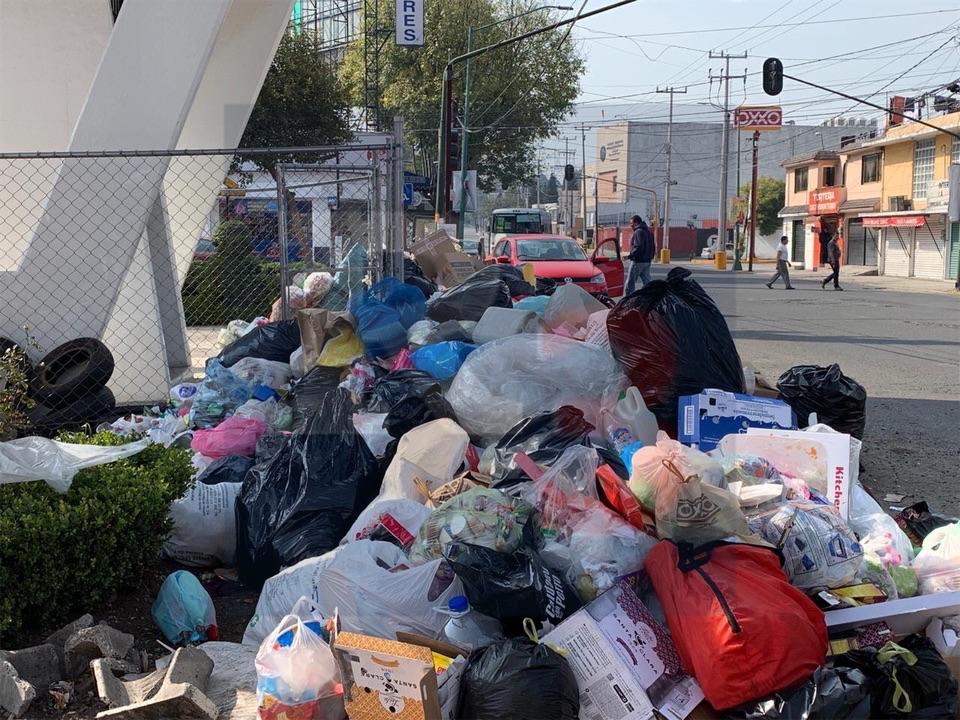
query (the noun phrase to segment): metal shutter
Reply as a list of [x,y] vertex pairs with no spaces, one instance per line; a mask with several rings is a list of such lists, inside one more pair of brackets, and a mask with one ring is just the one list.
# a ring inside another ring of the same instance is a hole
[[800,263],[804,263],[805,245],[805,233],[804,222],[801,220],[794,220],[792,230],[792,245],[791,262]]
[[950,234],[949,253],[947,277],[950,279],[957,279],[960,274],[960,223],[953,222],[950,226]]
[[914,276],[919,278],[940,280],[944,278],[945,222],[945,215],[939,214],[927,216],[925,225],[915,229]]
[[914,228],[885,227],[883,231],[885,247],[884,274],[889,276],[908,277],[910,269],[910,255],[912,251],[914,232]]
[[854,219],[849,221],[847,235],[847,265],[877,266],[877,229],[864,227],[862,219]]

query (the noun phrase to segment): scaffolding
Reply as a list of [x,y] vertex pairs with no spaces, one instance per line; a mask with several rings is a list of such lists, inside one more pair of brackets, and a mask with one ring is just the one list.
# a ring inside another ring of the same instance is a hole
[[349,46],[359,35],[364,0],[296,0],[291,18],[291,31],[296,32],[304,32],[312,34],[321,50],[330,55],[332,60],[338,63],[342,61]]

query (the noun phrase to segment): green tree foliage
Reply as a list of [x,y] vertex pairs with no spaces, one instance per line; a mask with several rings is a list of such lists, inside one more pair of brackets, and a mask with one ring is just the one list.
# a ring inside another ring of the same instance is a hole
[[[348,90],[338,77],[335,67],[320,51],[311,35],[304,33],[286,33],[280,43],[240,142],[240,148],[314,146],[338,143],[350,139],[350,100]],[[316,155],[300,158],[295,155],[246,155],[239,153],[232,169],[235,173],[243,162],[250,161],[273,175],[277,161],[317,161]]]
[[548,179],[541,184],[541,198],[543,203],[554,203],[558,202],[559,196],[559,181],[555,174],[551,173]]
[[[785,181],[769,177],[759,177],[758,181],[757,204],[757,234],[763,236],[774,234],[782,227],[782,221],[777,215],[784,206],[785,196]],[[750,196],[750,183],[744,183],[740,189],[740,195],[747,200]],[[749,217],[749,203],[746,210]]]
[[[560,122],[570,113],[584,69],[584,61],[561,29],[482,55],[473,61],[469,121],[470,131],[470,166],[478,170],[479,189],[486,191],[523,183],[535,176],[534,147],[537,141],[555,135]],[[393,43],[394,1],[380,0],[377,18],[364,18],[371,30],[375,22],[385,39],[380,55],[380,97],[385,114],[402,114],[419,169],[430,173],[436,160],[442,73],[448,59],[466,52],[467,26],[477,27],[518,14],[535,7],[529,0],[509,4],[501,0],[447,0],[426,4],[424,23],[425,45],[421,48],[398,47]],[[554,19],[546,9],[476,32],[475,49],[547,24]],[[365,34],[350,48],[341,71],[357,106],[364,106],[364,42]],[[464,89],[464,64],[457,65],[454,77],[454,99],[462,108]]]

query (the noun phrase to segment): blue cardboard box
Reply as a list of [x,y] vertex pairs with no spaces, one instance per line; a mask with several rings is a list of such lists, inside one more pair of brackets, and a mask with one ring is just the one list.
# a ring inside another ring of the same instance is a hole
[[678,400],[678,440],[689,445],[695,445],[702,451],[707,452],[715,448],[723,437],[729,434],[745,433],[748,427],[790,430],[797,429],[796,416],[789,405],[780,400],[733,393],[714,389],[707,389],[696,395],[680,396]]

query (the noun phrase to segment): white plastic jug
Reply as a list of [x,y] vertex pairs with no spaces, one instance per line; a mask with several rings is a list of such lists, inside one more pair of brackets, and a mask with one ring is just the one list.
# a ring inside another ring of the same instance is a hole
[[471,609],[466,596],[458,595],[449,599],[447,609],[439,611],[451,617],[444,629],[445,636],[448,641],[467,650],[473,650],[493,644],[505,638],[499,620],[479,613]]
[[624,428],[628,430],[633,439],[640,442],[645,446],[653,445],[656,441],[658,429],[656,418],[646,405],[638,388],[631,386],[624,393],[617,403],[609,412],[606,422],[606,428],[608,435],[614,435],[618,429]]

